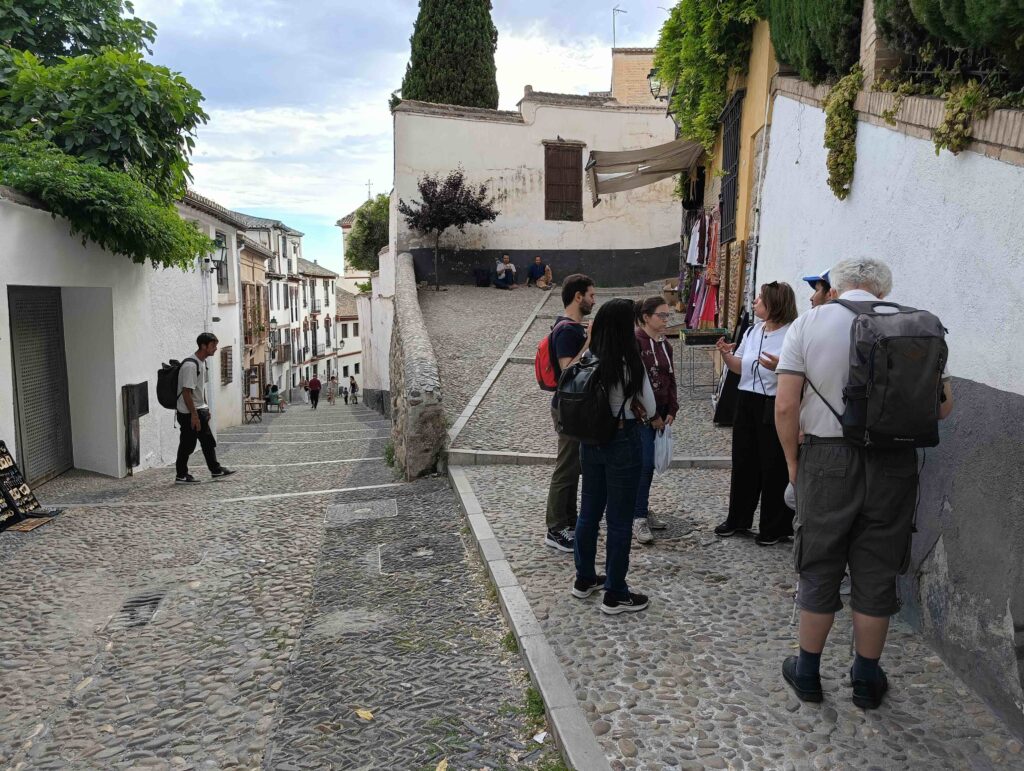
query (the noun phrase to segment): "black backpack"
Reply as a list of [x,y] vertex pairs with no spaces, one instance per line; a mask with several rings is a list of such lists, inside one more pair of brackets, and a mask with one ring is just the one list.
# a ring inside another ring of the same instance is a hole
[[557,389],[558,403],[558,432],[586,444],[605,445],[614,438],[620,420],[624,415],[625,403],[617,416],[611,414],[609,396],[599,377],[600,360],[588,353],[581,360],[562,371]]
[[[942,377],[948,357],[945,330],[940,320],[930,312],[881,301],[861,301],[833,300],[857,315],[851,328],[849,381],[843,392],[845,408],[841,416],[825,399],[821,399],[841,423],[845,438],[860,446],[885,448],[906,447],[933,447],[939,444],[939,407],[943,391]],[[895,312],[878,312],[879,307],[895,309]]]
[[[184,362],[172,359],[167,363],[162,365],[157,374],[157,382],[156,389],[158,403],[165,408],[177,411],[177,401],[181,393],[178,388],[179,376],[180,369]],[[185,358],[185,362],[191,361],[196,364],[195,358]]]

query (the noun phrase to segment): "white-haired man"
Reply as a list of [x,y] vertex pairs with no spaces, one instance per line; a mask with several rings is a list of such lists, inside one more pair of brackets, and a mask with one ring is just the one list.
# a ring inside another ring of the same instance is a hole
[[[843,438],[843,429],[829,405],[841,405],[850,372],[849,351],[853,313],[841,304],[827,303],[811,310],[794,322],[785,340],[777,370],[776,425],[796,494],[797,509],[794,557],[799,576],[797,602],[801,610],[799,635],[800,655],[786,658],[782,676],[803,701],[822,701],[819,661],[837,610],[841,609],[840,584],[848,564],[852,581],[851,602],[857,656],[851,670],[854,703],[863,708],[878,708],[889,686],[879,663],[891,616],[900,610],[895,581],[908,564],[918,473],[916,451],[912,448],[879,449],[856,446]],[[891,292],[893,274],[885,263],[870,258],[842,261],[829,271],[830,282],[841,299],[853,301],[881,300]],[[939,418],[947,418],[953,406],[948,373],[944,373]]]

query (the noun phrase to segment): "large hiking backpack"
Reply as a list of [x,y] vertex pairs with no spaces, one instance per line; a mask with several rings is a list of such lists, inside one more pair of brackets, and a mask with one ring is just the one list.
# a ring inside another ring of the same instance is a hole
[[569,320],[563,320],[554,325],[550,333],[539,342],[535,355],[535,375],[539,388],[545,391],[554,392],[558,390],[561,371],[558,362],[553,340],[556,331],[566,325],[577,323]]
[[[184,362],[172,359],[167,363],[162,365],[157,374],[156,390],[158,403],[165,408],[172,410],[177,410],[177,401],[180,394],[178,387],[180,369]],[[185,358],[185,362],[191,361],[196,364],[195,358]]]
[[945,330],[940,320],[930,312],[881,301],[849,301],[840,299],[834,301],[857,315],[851,328],[849,381],[844,390],[845,410],[841,416],[826,400],[826,404],[842,425],[845,437],[856,445],[882,447],[932,447],[939,444],[939,409],[943,388],[942,377],[948,357]]
[[588,353],[578,362],[567,367],[560,376],[557,390],[558,396],[558,432],[586,444],[606,444],[614,438],[619,422],[624,413],[624,405],[618,417],[611,414],[608,394],[599,377],[600,360]]

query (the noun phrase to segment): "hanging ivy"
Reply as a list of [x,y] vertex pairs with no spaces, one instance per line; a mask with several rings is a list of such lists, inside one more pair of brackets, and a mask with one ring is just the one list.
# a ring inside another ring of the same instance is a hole
[[666,88],[675,87],[670,106],[676,118],[682,137],[701,143],[710,154],[717,136],[718,119],[728,99],[730,75],[746,71],[751,47],[753,26],[763,15],[763,3],[759,0],[680,0],[672,10],[661,31],[655,55],[654,67]]
[[826,117],[825,140],[824,145],[828,151],[827,163],[829,186],[838,199],[845,200],[848,196],[851,188],[856,161],[857,114],[854,103],[863,83],[863,70],[858,65],[832,88],[824,103]]

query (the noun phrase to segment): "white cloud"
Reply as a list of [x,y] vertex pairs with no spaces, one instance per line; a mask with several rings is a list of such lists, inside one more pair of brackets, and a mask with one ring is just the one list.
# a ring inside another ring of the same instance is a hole
[[500,35],[496,56],[497,74],[501,109],[515,109],[515,104],[522,98],[525,85],[531,85],[535,90],[562,93],[584,93],[609,90],[611,80],[611,52],[606,43],[596,38],[570,42],[553,41],[546,38],[539,22],[522,34],[512,35]]

